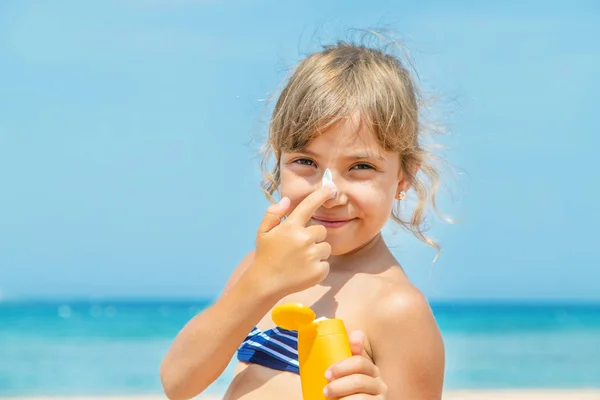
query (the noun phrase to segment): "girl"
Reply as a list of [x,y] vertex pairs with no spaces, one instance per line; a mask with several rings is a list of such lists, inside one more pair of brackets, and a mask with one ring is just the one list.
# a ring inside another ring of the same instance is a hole
[[[266,174],[265,189],[269,197],[278,190],[281,200],[268,208],[258,229],[255,248],[236,268],[219,299],[187,324],[176,337],[161,366],[161,378],[165,393],[172,400],[189,399],[199,394],[222,373],[235,354],[239,361],[234,378],[225,395],[225,400],[302,400],[297,360],[296,333],[275,328],[269,312],[276,304],[298,302],[311,307],[318,316],[342,318],[349,332],[353,356],[332,366],[327,372],[326,397],[333,399],[435,400],[441,398],[444,372],[444,349],[440,333],[424,296],[412,285],[382,238],[381,230],[390,216],[428,244],[438,246],[421,231],[425,207],[430,200],[435,206],[436,171],[427,161],[430,154],[424,151],[418,93],[410,74],[399,59],[383,51],[361,45],[342,42],[306,57],[296,68],[276,103],[269,129],[266,158],[274,154],[274,168]],[[407,222],[400,218],[400,206],[410,188],[416,192],[417,205]],[[320,185],[325,169],[331,170],[334,185]]]

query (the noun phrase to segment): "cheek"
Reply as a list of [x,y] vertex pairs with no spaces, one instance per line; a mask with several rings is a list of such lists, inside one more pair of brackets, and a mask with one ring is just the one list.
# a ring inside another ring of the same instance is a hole
[[288,197],[290,200],[292,210],[307,196],[314,190],[313,185],[305,179],[287,171],[282,171],[280,179],[280,187],[279,189],[281,197]]
[[384,219],[388,218],[394,203],[394,197],[395,191],[386,190],[386,188],[375,186],[362,186],[354,189],[353,192],[348,194],[352,196],[352,201],[361,211],[364,215],[373,217],[380,220],[379,216]]

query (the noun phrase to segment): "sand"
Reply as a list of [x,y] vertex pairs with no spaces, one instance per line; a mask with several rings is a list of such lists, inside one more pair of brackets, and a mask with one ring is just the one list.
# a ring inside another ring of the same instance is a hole
[[[600,389],[590,389],[588,390],[479,390],[449,391],[444,394],[443,400],[600,400]],[[2,397],[0,400],[166,400],[165,396],[130,396],[67,396],[63,397],[51,396],[23,397]],[[201,396],[196,399],[201,400],[221,400],[219,396],[209,395]]]
[[523,400],[600,400],[600,389],[596,390],[485,390],[477,391],[473,390],[459,391],[452,391],[445,394],[443,398],[445,400]]

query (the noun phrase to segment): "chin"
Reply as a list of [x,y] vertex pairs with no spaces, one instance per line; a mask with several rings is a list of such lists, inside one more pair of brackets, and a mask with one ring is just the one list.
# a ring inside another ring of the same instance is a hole
[[343,235],[339,237],[331,235],[327,237],[326,241],[330,244],[331,248],[331,256],[341,256],[352,252],[362,248],[369,244],[377,237],[377,232],[372,235],[360,235],[360,236],[353,234],[347,235]]
[[347,240],[339,240],[341,241],[335,240],[327,240],[331,246],[331,256],[339,256],[347,254],[360,247],[361,247],[361,243],[354,243]]

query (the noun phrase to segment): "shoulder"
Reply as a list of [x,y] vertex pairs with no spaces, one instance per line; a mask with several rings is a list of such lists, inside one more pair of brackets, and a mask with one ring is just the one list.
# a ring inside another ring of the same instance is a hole
[[428,325],[434,323],[430,328],[437,327],[428,301],[424,295],[413,285],[407,281],[405,282],[394,282],[381,286],[381,292],[375,298],[371,307],[371,314],[372,322],[376,326],[392,328],[403,328],[415,327],[415,322],[420,322]]
[[374,362],[380,369],[389,390],[390,398],[437,399],[441,394],[445,364],[445,354],[443,341],[427,298],[413,285],[407,281],[391,283],[383,286],[380,294],[372,305],[367,335],[370,343]]
[[422,337],[426,333],[429,340],[441,342],[441,336],[430,305],[426,297],[413,285],[409,282],[395,282],[387,285],[383,285],[380,293],[373,301],[370,308],[369,335],[373,342],[375,352],[377,344],[400,338],[409,338]]

